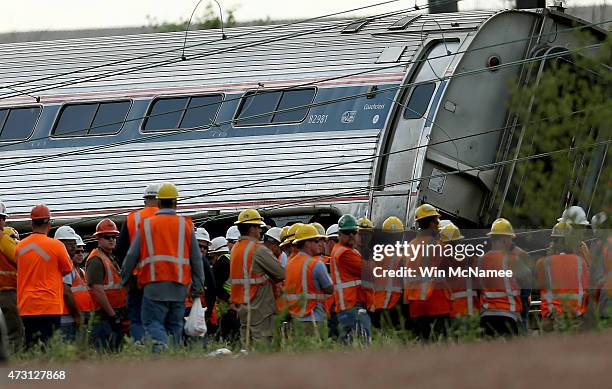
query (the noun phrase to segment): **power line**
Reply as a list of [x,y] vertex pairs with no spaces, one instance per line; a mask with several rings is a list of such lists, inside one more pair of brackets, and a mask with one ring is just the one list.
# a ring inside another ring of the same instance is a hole
[[[48,85],[42,88],[26,89],[21,94],[32,93],[73,85],[84,82],[94,81],[113,76],[134,72],[181,62],[181,58],[158,61],[154,63],[141,65],[119,71],[110,71],[104,74],[88,76],[73,80],[61,82],[53,85]],[[240,49],[249,48],[284,40],[335,29],[340,25],[351,24],[344,21],[343,22],[324,27],[319,27],[315,29],[298,32],[294,32],[284,36],[264,39],[257,42],[250,42],[232,47],[221,49],[217,49],[217,51],[207,52],[190,56],[190,60],[203,58],[208,56],[230,52]],[[392,12],[373,17],[373,19],[384,17],[407,12],[411,9]],[[5,94],[0,96],[0,100],[13,97],[19,96],[20,94]],[[395,2],[400,0],[392,0],[388,2]],[[344,12],[352,12],[352,10]]]
[[[464,50],[449,54],[445,54],[428,58],[424,58],[414,61],[408,61],[383,67],[377,67],[343,75],[335,76],[283,88],[266,91],[261,91],[260,94],[271,93],[275,93],[281,91],[288,91],[313,85],[320,83],[332,81],[375,72],[424,62],[451,56],[492,48],[523,41],[530,40],[536,37],[562,33],[591,27],[600,24],[609,22],[608,21],[564,29],[553,33],[539,34],[535,34],[528,37]],[[79,133],[85,131],[115,125],[120,125],[149,118],[201,108],[219,104],[220,103],[208,103],[190,107],[153,114],[111,123],[106,123],[95,126],[70,131],[62,134],[62,136]],[[161,134],[154,134],[147,137],[133,139],[134,143],[151,139],[155,139],[214,127],[233,123],[233,119],[230,121],[210,124],[187,129],[178,130]],[[289,108],[283,111],[275,111],[247,117],[242,119],[245,120],[265,116],[275,113],[284,112],[289,112],[306,108],[310,108],[315,105],[305,105],[299,107]],[[53,137],[50,135],[42,137],[13,142],[0,145],[0,148],[13,146],[47,139]],[[221,104],[240,100],[244,97],[242,95],[237,97],[225,100]],[[394,87],[376,91],[379,93],[385,90],[394,89],[398,87]],[[402,87],[412,86],[416,84],[409,84]],[[439,77],[431,81],[439,81]],[[353,95],[357,97],[361,97],[364,95]]]
[[[62,77],[69,76],[75,74],[111,66],[119,65],[127,62],[139,60],[183,50],[183,46],[175,48],[126,59],[115,61],[108,63],[68,72],[39,78],[33,80],[29,80],[0,87],[1,88],[12,88],[36,82]],[[310,18],[308,19],[267,27],[261,30],[257,30],[233,36],[226,40],[246,37],[258,33],[265,33],[274,30],[299,24],[307,23],[321,19],[332,17],[356,11],[360,11],[365,9],[374,8],[383,5],[387,5],[401,0],[389,0],[370,5]],[[225,40],[221,38],[203,42],[187,46],[188,49],[218,42]],[[3,97],[6,95],[0,95],[0,100],[4,98],[14,97],[15,96]]]

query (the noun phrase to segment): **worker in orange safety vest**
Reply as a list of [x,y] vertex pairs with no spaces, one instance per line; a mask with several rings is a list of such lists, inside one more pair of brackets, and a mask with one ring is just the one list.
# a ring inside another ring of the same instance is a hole
[[[118,238],[116,252],[119,265],[121,266],[131,244],[134,240],[143,219],[154,215],[159,210],[157,202],[157,196],[159,189],[159,184],[148,184],[143,192],[144,208],[130,212],[128,215]],[[142,323],[141,315],[143,291],[138,286],[137,279],[139,268],[136,266],[127,288],[127,313],[130,324],[129,325],[130,336],[136,342],[142,342],[144,338],[144,327]]]
[[286,295],[289,312],[295,321],[302,323],[306,334],[318,334],[327,317],[325,310],[325,300],[333,291],[333,284],[325,266],[321,260],[325,235],[322,235],[315,225],[305,224],[300,227],[295,234],[294,244],[299,251],[287,265],[285,284]]
[[34,207],[31,212],[32,227],[33,233],[19,242],[16,247],[17,277],[17,299],[19,312],[25,328],[25,343],[27,348],[38,341],[47,342],[55,330],[59,329],[61,317],[64,310],[64,289],[62,277],[72,271],[72,263],[69,255],[64,245],[60,241],[47,237],[51,227],[51,214],[49,208],[42,204]]
[[559,222],[553,227],[551,235],[552,240],[551,251],[548,255],[538,260],[535,267],[536,281],[540,290],[541,302],[542,330],[552,331],[561,319],[564,325],[568,321],[581,320],[586,312],[588,295],[587,290],[589,271],[589,267],[584,259],[575,253],[568,239],[572,229],[571,224],[564,222]]
[[0,308],[4,316],[7,329],[8,342],[13,350],[19,350],[23,342],[24,330],[22,321],[17,308],[17,297],[16,293],[17,281],[17,265],[15,255],[15,249],[19,240],[19,235],[17,231],[11,227],[6,227],[6,222],[8,215],[6,207],[4,203],[0,201]]
[[[382,254],[382,258],[375,258],[371,263],[371,267],[369,270],[372,275],[373,291],[372,301],[369,307],[374,327],[381,328],[383,321],[398,329],[402,321],[401,297],[403,293],[402,286],[402,278],[393,276],[389,276],[389,271],[398,271],[404,264],[403,257],[394,252],[394,255],[386,255]],[[394,216],[391,216],[384,220],[382,226],[383,238],[380,244],[395,244],[395,242],[402,241],[405,230],[404,225],[400,219]]]
[[450,306],[449,291],[445,279],[438,279],[424,272],[433,269],[443,269],[448,266],[448,260],[442,256],[442,244],[439,233],[439,223],[440,215],[437,209],[429,204],[422,204],[415,211],[415,218],[418,228],[417,235],[408,245],[411,250],[409,256],[404,258],[406,268],[413,269],[415,277],[404,277],[404,300],[409,306],[409,314],[414,325],[415,335],[424,340],[430,340],[435,335],[446,336],[450,323]]
[[[360,338],[364,343],[369,343],[371,336],[371,321],[367,312],[368,292],[361,287],[362,265],[362,257],[355,247],[358,230],[358,223],[354,216],[345,213],[338,221],[339,241],[332,249],[330,270],[334,286],[335,309],[338,314],[339,334],[341,341],[348,342],[355,338]],[[354,333],[357,328],[358,332]]]
[[254,208],[241,211],[235,224],[238,228],[241,236],[231,250],[230,269],[230,278],[231,288],[230,299],[233,308],[237,311],[241,326],[241,338],[245,348],[249,348],[251,340],[256,341],[271,342],[274,329],[274,317],[277,312],[277,308],[274,290],[274,284],[283,281],[285,277],[285,271],[278,259],[266,246],[261,243],[263,224],[263,218]]
[[125,317],[126,297],[126,292],[121,283],[119,268],[112,253],[116,246],[116,242],[119,232],[114,222],[109,219],[103,219],[97,224],[94,236],[99,246],[90,252],[86,262],[86,276],[94,306],[95,311],[92,317],[92,334],[93,342],[97,349],[109,349],[115,351],[119,349],[123,334],[123,321]]
[[145,330],[145,336],[153,341],[153,353],[159,353],[167,349],[170,336],[175,345],[182,341],[186,297],[188,288],[191,284],[191,297],[195,299],[204,294],[204,283],[213,281],[204,279],[204,266],[209,266],[207,259],[202,258],[195,234],[195,230],[191,219],[177,214],[179,191],[173,183],[165,183],[160,186],[157,195],[159,210],[156,214],[142,220],[138,232],[131,245],[121,270],[121,283],[127,284],[135,267],[139,266],[138,285],[143,287],[143,295],[141,316]]
[[486,336],[512,336],[518,334],[522,319],[521,286],[529,285],[531,278],[531,270],[523,263],[514,249],[513,240],[516,236],[510,222],[502,217],[493,222],[489,234],[491,249],[476,261],[478,269],[486,271],[490,270],[497,271],[502,271],[507,275],[510,269],[513,276],[482,277],[478,280],[481,288],[480,303],[481,307],[480,324]]

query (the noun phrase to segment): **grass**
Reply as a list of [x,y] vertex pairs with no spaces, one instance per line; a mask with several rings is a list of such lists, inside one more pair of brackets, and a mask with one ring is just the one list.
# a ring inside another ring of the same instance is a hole
[[[12,365],[53,364],[64,364],[82,361],[94,362],[111,361],[141,361],[159,359],[189,359],[208,358],[210,353],[221,348],[227,348],[233,351],[233,355],[240,355],[240,345],[210,340],[205,346],[204,341],[178,346],[171,346],[162,354],[153,354],[151,344],[137,344],[125,337],[121,350],[117,352],[98,352],[87,342],[84,336],[74,342],[66,342],[58,332],[46,345],[39,344],[26,351],[19,352],[11,356]],[[326,326],[321,326],[317,334],[307,335],[299,323],[293,324],[290,331],[286,331],[281,335],[282,322],[279,318],[276,323],[278,330],[271,343],[254,343],[250,351],[251,354],[285,353],[290,354],[325,351],[355,351],[367,349],[386,350],[397,350],[408,347],[415,347],[423,343],[409,331],[396,329],[385,322],[380,330],[373,329],[371,344],[367,347],[357,340],[349,344],[344,344],[329,337]],[[478,316],[456,319],[448,330],[448,336],[444,338],[440,337],[430,342],[436,344],[481,342],[486,341],[479,326]],[[576,320],[562,319],[555,323],[554,332],[572,334],[585,330],[576,325]],[[588,330],[595,331],[609,331],[612,327],[612,319],[599,320]],[[530,332],[530,335],[537,336],[545,331],[541,329]]]

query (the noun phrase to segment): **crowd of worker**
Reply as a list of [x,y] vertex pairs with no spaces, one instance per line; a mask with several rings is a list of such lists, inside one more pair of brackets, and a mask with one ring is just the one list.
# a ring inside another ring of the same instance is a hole
[[[31,211],[32,233],[20,240],[18,231],[6,225],[8,216],[5,205],[0,202],[0,303],[12,348],[17,349],[47,342],[57,330],[69,342],[85,335],[97,349],[117,350],[127,335],[140,345],[150,341],[154,352],[161,352],[171,344],[202,342],[209,338],[240,343],[247,348],[254,342],[270,342],[278,329],[276,323],[280,315],[284,335],[299,328],[306,336],[331,336],[342,342],[371,341],[372,326],[384,329],[386,325],[411,332],[422,340],[452,335],[449,331],[462,318],[478,318],[483,331],[487,336],[517,335],[525,328],[532,295],[540,295],[542,329],[549,330],[565,320],[579,324],[590,310],[605,317],[612,304],[612,261],[609,251],[612,241],[605,227],[610,224],[604,212],[594,216],[590,224],[583,209],[575,206],[567,209],[552,230],[550,248],[533,263],[529,255],[515,244],[516,234],[509,220],[496,219],[487,234],[488,250],[484,255],[459,261],[439,255],[422,255],[408,259],[396,254],[384,256],[381,261],[372,261],[372,243],[401,241],[410,235],[409,245],[459,245],[466,239],[452,222],[443,220],[437,208],[425,203],[415,211],[416,232],[409,232],[399,217],[389,216],[378,229],[368,219],[346,214],[327,228],[318,223],[295,223],[281,228],[268,226],[256,209],[244,209],[224,236],[211,237],[203,227],[196,228],[190,218],[176,213],[179,192],[173,184],[149,185],[144,192],[144,208],[129,213],[121,230],[107,217],[98,223],[93,237],[98,244],[86,255],[86,244],[71,226],[60,226],[51,239],[52,214],[46,205],[36,205]],[[416,277],[372,277],[374,265],[389,271],[410,268],[458,266],[497,270],[513,270],[513,277],[492,279]],[[204,339],[184,335],[184,321],[197,298],[206,308],[207,334]],[[595,237],[586,243],[580,239],[588,225],[592,225]]]

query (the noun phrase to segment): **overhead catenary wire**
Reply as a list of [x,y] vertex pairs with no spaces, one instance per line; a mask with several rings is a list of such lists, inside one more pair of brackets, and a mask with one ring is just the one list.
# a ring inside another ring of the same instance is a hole
[[[183,61],[180,57],[159,61],[155,63],[141,65],[119,71],[112,71],[102,74],[83,77],[79,79],[61,82],[54,85],[50,85],[40,88],[27,89],[18,94],[8,94],[0,95],[0,100],[15,97],[26,94],[40,92],[45,90],[54,89],[85,82],[92,81],[133,72],[176,63]],[[307,35],[337,28],[340,25],[349,25],[352,21],[344,21],[325,27],[317,27],[316,29],[299,32],[294,32],[285,36],[269,38],[256,42],[251,42],[227,48],[219,49],[216,51],[197,54],[189,57],[190,60],[203,58],[212,55],[225,53],[240,49],[252,47]],[[373,19],[390,16],[391,15],[414,11],[413,9],[403,10],[390,12],[370,17]],[[371,7],[362,7],[335,14],[346,13]],[[400,1],[398,0],[390,0],[381,4],[385,4]],[[200,43],[189,47],[195,47],[206,43]],[[263,30],[264,32],[273,28],[274,26]],[[14,88],[14,85],[9,85]],[[175,51],[176,49],[170,50]]]
[[[105,149],[120,146],[126,144],[137,143],[147,139],[153,139],[195,131],[213,126],[219,126],[234,123],[234,118],[226,121],[209,125],[174,131],[170,133],[155,134],[147,138],[141,138],[131,139],[103,145],[98,145],[35,158],[2,165],[0,167],[4,169],[14,166],[45,161],[61,157]],[[249,120],[268,116],[271,114],[283,113],[312,108],[339,102],[351,100],[360,97],[368,96],[370,92],[361,93],[328,100],[280,110],[275,110],[268,112],[241,118],[241,120]],[[603,43],[584,46],[575,49],[557,53],[551,53],[510,62],[498,65],[494,67],[495,70],[557,57],[571,53],[602,46]],[[378,89],[375,94],[390,92],[395,92],[413,86],[436,81],[438,79],[431,79],[402,85]],[[468,76],[491,70],[488,66],[471,70],[442,77],[442,80],[448,80],[460,77]]]
[[[156,52],[121,60],[114,61],[104,64],[98,65],[63,73],[20,82],[4,86],[0,86],[0,88],[13,88],[28,84],[71,75],[81,73],[87,71],[95,70],[110,66],[114,66],[133,61],[144,59],[174,52],[182,51],[182,47],[176,47],[171,49]],[[377,3],[351,9],[318,16],[310,18],[272,26],[261,29],[248,32],[230,37],[232,39],[246,37],[258,33],[266,33],[270,31],[295,25],[307,23],[327,18],[335,17],[344,14],[377,7],[394,3],[402,0],[388,0]],[[190,49],[225,40],[221,38],[207,41],[187,46]],[[4,95],[0,95],[0,100],[4,98]]]
[[[377,67],[341,75],[324,78],[317,80],[267,91],[261,91],[261,94],[292,90],[331,81],[347,78],[409,65],[461,54],[492,48],[533,39],[541,34],[535,34],[528,37],[464,50],[431,57],[427,57],[412,61],[406,61],[391,65],[382,67]],[[154,117],[206,107],[218,104],[217,102],[197,105],[189,107],[152,114],[148,114],[143,116],[110,123],[105,123],[98,125],[85,128],[81,128],[63,133],[60,138],[68,135],[75,134],[85,131],[142,120]],[[217,124],[213,123],[206,125],[185,129],[179,129],[168,132],[154,134],[132,140],[135,143],[151,139],[155,139],[205,129],[210,127],[233,123],[233,120]],[[0,148],[13,146],[52,138],[51,134],[46,136],[1,144]],[[310,108],[315,105],[306,105],[279,111],[269,112],[242,118],[244,120],[265,116],[272,113],[289,112],[306,108]],[[562,33],[587,28],[611,21],[611,20],[602,22],[568,28],[560,31]],[[234,98],[223,100],[222,104],[240,100],[244,97],[242,95]],[[427,82],[435,81],[439,81],[447,78],[439,78]],[[402,87],[417,85],[417,83],[403,85]],[[398,87],[390,87],[383,90],[393,90]],[[354,97],[363,97],[364,94],[359,94]],[[378,90],[377,93],[384,91]]]

